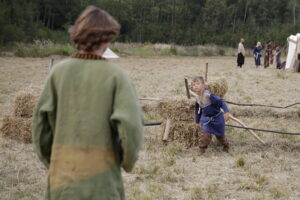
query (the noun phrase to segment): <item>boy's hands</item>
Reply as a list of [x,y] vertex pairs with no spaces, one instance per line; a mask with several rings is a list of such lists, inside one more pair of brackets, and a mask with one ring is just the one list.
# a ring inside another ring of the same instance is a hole
[[230,119],[230,115],[228,111],[227,113],[224,113],[224,119],[226,122]]
[[196,131],[200,131],[201,127],[200,124],[195,124],[195,127]]

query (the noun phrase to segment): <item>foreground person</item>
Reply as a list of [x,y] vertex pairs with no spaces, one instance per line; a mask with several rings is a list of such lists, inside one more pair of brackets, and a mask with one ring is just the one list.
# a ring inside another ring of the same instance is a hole
[[34,113],[33,120],[33,142],[37,153],[40,159],[49,170],[48,177],[48,185],[46,193],[46,199],[53,200],[105,200],[109,199],[116,200],[125,198],[121,174],[121,166],[127,172],[132,170],[137,159],[139,150],[142,144],[143,132],[142,113],[132,84],[126,73],[119,67],[106,61],[102,56],[109,44],[119,33],[120,25],[106,12],[95,7],[88,7],[76,21],[74,26],[70,30],[71,39],[80,52],[67,59],[55,65],[48,78]]
[[197,96],[196,95],[195,112],[195,125],[198,130],[202,129],[202,133],[200,137],[199,145],[201,154],[205,153],[206,150],[212,139],[212,135],[215,135],[217,139],[221,144],[225,152],[229,152],[229,144],[225,136],[225,123],[229,118],[229,110],[224,100],[205,89],[205,83],[203,77],[198,76],[193,78],[192,87]]

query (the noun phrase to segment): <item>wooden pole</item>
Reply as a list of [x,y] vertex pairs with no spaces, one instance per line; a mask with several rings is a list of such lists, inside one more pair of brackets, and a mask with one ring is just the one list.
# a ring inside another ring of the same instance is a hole
[[[265,144],[265,142],[253,131],[249,129],[247,129],[255,138],[263,144]],[[241,125],[246,128],[248,128],[243,122],[236,118],[231,115],[229,115],[230,118],[235,121]]]
[[163,136],[163,141],[166,142],[168,141],[168,138],[171,124],[171,120],[169,119],[167,119],[166,124],[165,130]]
[[50,58],[48,68],[48,72],[50,72],[52,68],[54,61],[54,59],[52,58]]
[[208,68],[208,63],[206,63],[205,74],[205,82],[207,82]]
[[189,99],[191,98],[189,89],[188,84],[188,80],[185,78],[184,78],[186,90],[188,100]]

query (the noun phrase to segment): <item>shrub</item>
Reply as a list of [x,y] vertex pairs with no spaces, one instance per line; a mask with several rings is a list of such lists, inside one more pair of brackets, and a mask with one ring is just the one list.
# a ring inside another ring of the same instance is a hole
[[42,40],[35,40],[33,44],[19,43],[15,43],[16,49],[16,55],[22,57],[46,57],[54,54],[63,55],[70,55],[74,53],[75,49],[69,44],[56,44],[49,40],[44,41]]

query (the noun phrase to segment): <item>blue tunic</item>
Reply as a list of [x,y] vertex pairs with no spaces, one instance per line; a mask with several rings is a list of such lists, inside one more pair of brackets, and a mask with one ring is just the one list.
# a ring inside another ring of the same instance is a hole
[[255,47],[253,51],[253,53],[255,57],[254,60],[255,58],[255,64],[256,66],[260,66],[261,64],[260,57],[261,59],[261,54],[260,53],[262,49],[261,47]]
[[[195,123],[199,124],[200,122],[202,130],[215,135],[218,136],[224,136],[225,130],[225,123],[223,110],[225,113],[230,111],[229,110],[227,106],[225,101],[219,97],[211,93],[207,90],[205,90],[205,94],[204,94],[207,98],[206,102],[202,102],[198,99],[195,104]],[[223,111],[221,109],[222,107]]]

